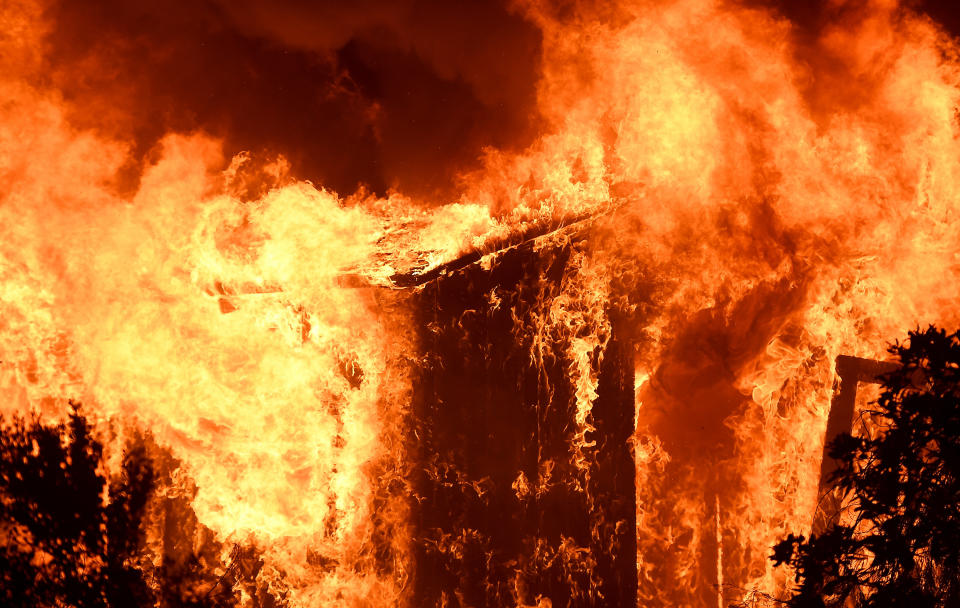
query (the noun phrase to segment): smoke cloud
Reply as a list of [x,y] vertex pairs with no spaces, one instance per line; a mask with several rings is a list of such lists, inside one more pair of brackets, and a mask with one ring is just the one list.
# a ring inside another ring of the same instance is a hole
[[280,2],[143,2],[59,0],[48,6],[47,66],[43,73],[72,105],[71,121],[80,128],[93,128],[106,136],[130,142],[134,151],[122,185],[134,189],[145,160],[165,133],[202,131],[223,139],[227,158],[240,150],[287,156],[294,174],[346,194],[362,186],[380,195],[392,187],[420,197],[448,195],[456,173],[475,167],[484,147],[523,147],[535,133],[535,100],[540,38],[535,27],[499,2],[444,3],[433,0],[409,0],[405,2],[313,3],[291,0]]

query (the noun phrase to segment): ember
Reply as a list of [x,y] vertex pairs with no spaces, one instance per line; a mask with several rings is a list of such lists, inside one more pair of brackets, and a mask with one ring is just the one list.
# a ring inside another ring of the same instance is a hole
[[[184,597],[213,606],[720,606],[789,592],[790,575],[767,559],[778,539],[816,526],[825,440],[851,423],[856,390],[883,369],[887,343],[919,325],[960,326],[960,164],[960,46],[947,28],[959,23],[947,8],[893,0],[809,3],[703,0],[445,2],[425,0],[349,4],[209,0],[160,4],[101,0],[7,0],[0,13],[0,319],[0,414],[56,444],[77,440],[62,423],[89,425],[91,499],[104,514],[123,500],[132,454],[143,461],[141,522],[120,562],[146,585],[144,605],[174,605]],[[6,520],[0,526],[5,553],[46,568],[52,553]],[[26,442],[10,454],[60,462]],[[109,561],[110,538],[84,554]]]

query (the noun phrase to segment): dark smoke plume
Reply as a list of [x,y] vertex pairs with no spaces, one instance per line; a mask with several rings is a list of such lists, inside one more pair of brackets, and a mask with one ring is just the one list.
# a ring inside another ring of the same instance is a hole
[[46,11],[51,25],[47,75],[72,104],[72,123],[130,142],[134,153],[124,186],[133,188],[143,162],[165,132],[203,131],[224,139],[227,156],[245,149],[257,154],[284,154],[292,163],[292,174],[348,195],[362,185],[380,195],[393,186],[410,195],[428,197],[450,195],[455,174],[475,167],[484,147],[524,147],[536,133],[535,87],[538,73],[540,36],[535,27],[499,2],[446,3],[433,0],[410,0],[403,2],[237,2],[144,2],[60,0]]

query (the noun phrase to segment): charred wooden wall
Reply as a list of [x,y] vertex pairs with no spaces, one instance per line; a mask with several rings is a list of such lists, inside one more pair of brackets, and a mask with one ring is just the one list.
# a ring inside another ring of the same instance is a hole
[[540,360],[532,356],[532,326],[560,290],[576,242],[562,241],[549,246],[527,244],[501,252],[491,264],[474,263],[439,275],[419,287],[414,298],[423,360],[414,388],[412,451],[419,464],[414,475],[415,575],[413,606],[495,607],[537,604],[540,598],[549,598],[553,607],[637,605],[635,468],[628,440],[634,428],[634,383],[630,340],[624,326],[615,322],[600,364],[598,394],[591,411],[596,432],[588,435],[587,468],[575,465],[571,445],[577,426],[574,419],[575,400],[560,342]]

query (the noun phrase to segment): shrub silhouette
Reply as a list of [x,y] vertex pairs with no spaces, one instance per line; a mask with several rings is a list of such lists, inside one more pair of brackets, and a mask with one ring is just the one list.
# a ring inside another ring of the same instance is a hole
[[184,560],[184,567],[173,567],[167,562],[156,568],[143,552],[143,520],[155,483],[155,472],[141,440],[127,445],[120,474],[110,480],[103,474],[103,449],[74,403],[66,423],[45,426],[38,418],[0,420],[0,605],[10,608],[52,606],[119,608],[166,606],[214,607],[236,604],[229,580],[213,587],[218,575],[201,569],[197,558]]

